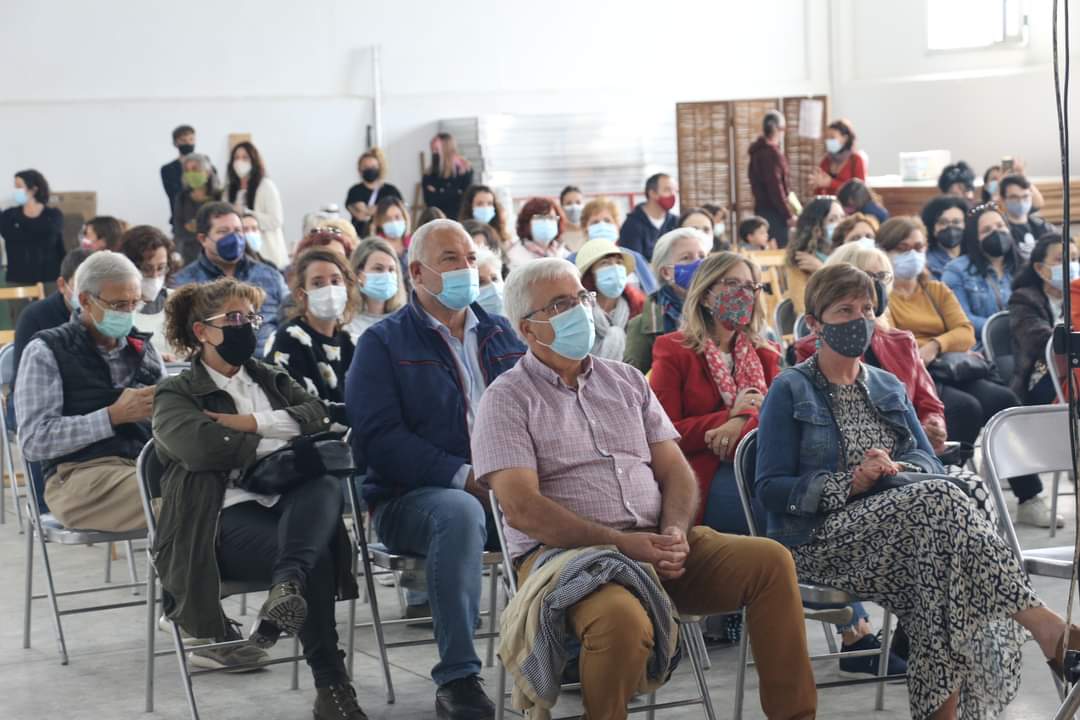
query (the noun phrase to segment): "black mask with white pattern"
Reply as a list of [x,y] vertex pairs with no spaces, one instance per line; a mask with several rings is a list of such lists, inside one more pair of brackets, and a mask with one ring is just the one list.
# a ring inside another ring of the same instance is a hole
[[875,324],[873,319],[859,317],[847,322],[834,324],[822,323],[819,334],[824,343],[828,345],[833,351],[843,356],[851,358],[860,358],[869,347],[873,336]]

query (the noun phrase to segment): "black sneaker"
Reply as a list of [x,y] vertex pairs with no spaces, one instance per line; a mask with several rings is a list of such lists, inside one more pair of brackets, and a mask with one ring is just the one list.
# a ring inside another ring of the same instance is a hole
[[494,704],[484,691],[478,674],[451,681],[439,687],[436,693],[436,717],[440,720],[492,720],[494,716]]
[[[873,676],[877,676],[880,657],[869,655],[856,657],[840,658],[839,662],[840,676],[855,679],[862,679]],[[879,650],[882,646],[879,638],[874,635],[866,635],[851,645],[842,644],[841,653],[849,652]],[[890,650],[887,666],[887,675],[906,675],[907,669],[907,662]]]
[[271,589],[267,598],[258,614],[249,637],[250,641],[258,647],[266,649],[273,646],[282,634],[291,635],[297,634],[303,626],[307,615],[307,606],[298,583],[290,581],[275,584]]
[[314,720],[368,720],[368,717],[361,708],[358,703],[355,690],[351,684],[346,683],[325,688],[318,688],[316,700],[313,709]]

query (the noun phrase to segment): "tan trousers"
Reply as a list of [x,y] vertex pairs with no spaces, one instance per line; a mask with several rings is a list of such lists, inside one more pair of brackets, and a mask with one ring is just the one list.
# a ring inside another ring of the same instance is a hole
[[65,463],[58,466],[56,472],[46,481],[45,500],[51,513],[67,528],[119,532],[145,527],[145,519],[139,495],[134,460],[117,457],[106,457],[79,463]]
[[[760,704],[769,720],[803,720],[816,717],[816,689],[808,655],[803,612],[792,556],[785,547],[768,539],[722,534],[705,527],[694,527],[688,535],[690,550],[683,577],[663,584],[677,609],[686,614],[707,615],[747,608],[747,626],[760,682]],[[579,665],[586,716],[589,720],[624,720],[627,716],[626,706],[645,671],[646,662],[653,646],[653,629],[644,607],[628,589],[610,583],[569,609],[569,621],[582,646]],[[519,583],[524,581],[539,553],[534,553],[519,568]]]

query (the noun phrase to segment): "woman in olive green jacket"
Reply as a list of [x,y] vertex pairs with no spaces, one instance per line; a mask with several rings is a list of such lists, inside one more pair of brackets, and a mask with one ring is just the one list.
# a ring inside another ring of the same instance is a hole
[[153,425],[157,455],[165,467],[161,482],[162,500],[154,554],[163,589],[163,607],[167,615],[193,636],[231,639],[219,600],[221,579],[270,582],[272,586],[248,640],[261,649],[273,645],[281,634],[298,634],[314,676],[317,695],[314,711],[315,720],[359,720],[366,717],[358,706],[338,646],[334,610],[335,599],[357,598],[357,587],[351,571],[351,547],[342,522],[343,496],[339,480],[326,476],[312,477],[281,495],[260,495],[236,487],[234,483],[260,458],[287,444],[289,438],[326,431],[332,423],[322,402],[307,393],[283,371],[252,359],[260,317],[254,313],[262,301],[262,290],[227,277],[208,284],[185,286],[175,291],[166,303],[166,334],[173,347],[187,351],[191,368],[158,384],[155,395]]

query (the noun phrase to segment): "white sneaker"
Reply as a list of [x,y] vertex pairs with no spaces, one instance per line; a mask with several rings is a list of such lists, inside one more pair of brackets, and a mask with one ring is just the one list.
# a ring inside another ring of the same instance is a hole
[[[1051,524],[1051,512],[1045,500],[1041,496],[1037,496],[1019,504],[1016,515],[1016,523],[1029,525],[1042,528],[1049,528]],[[1059,514],[1055,519],[1056,527],[1060,528],[1064,527],[1064,519]]]

